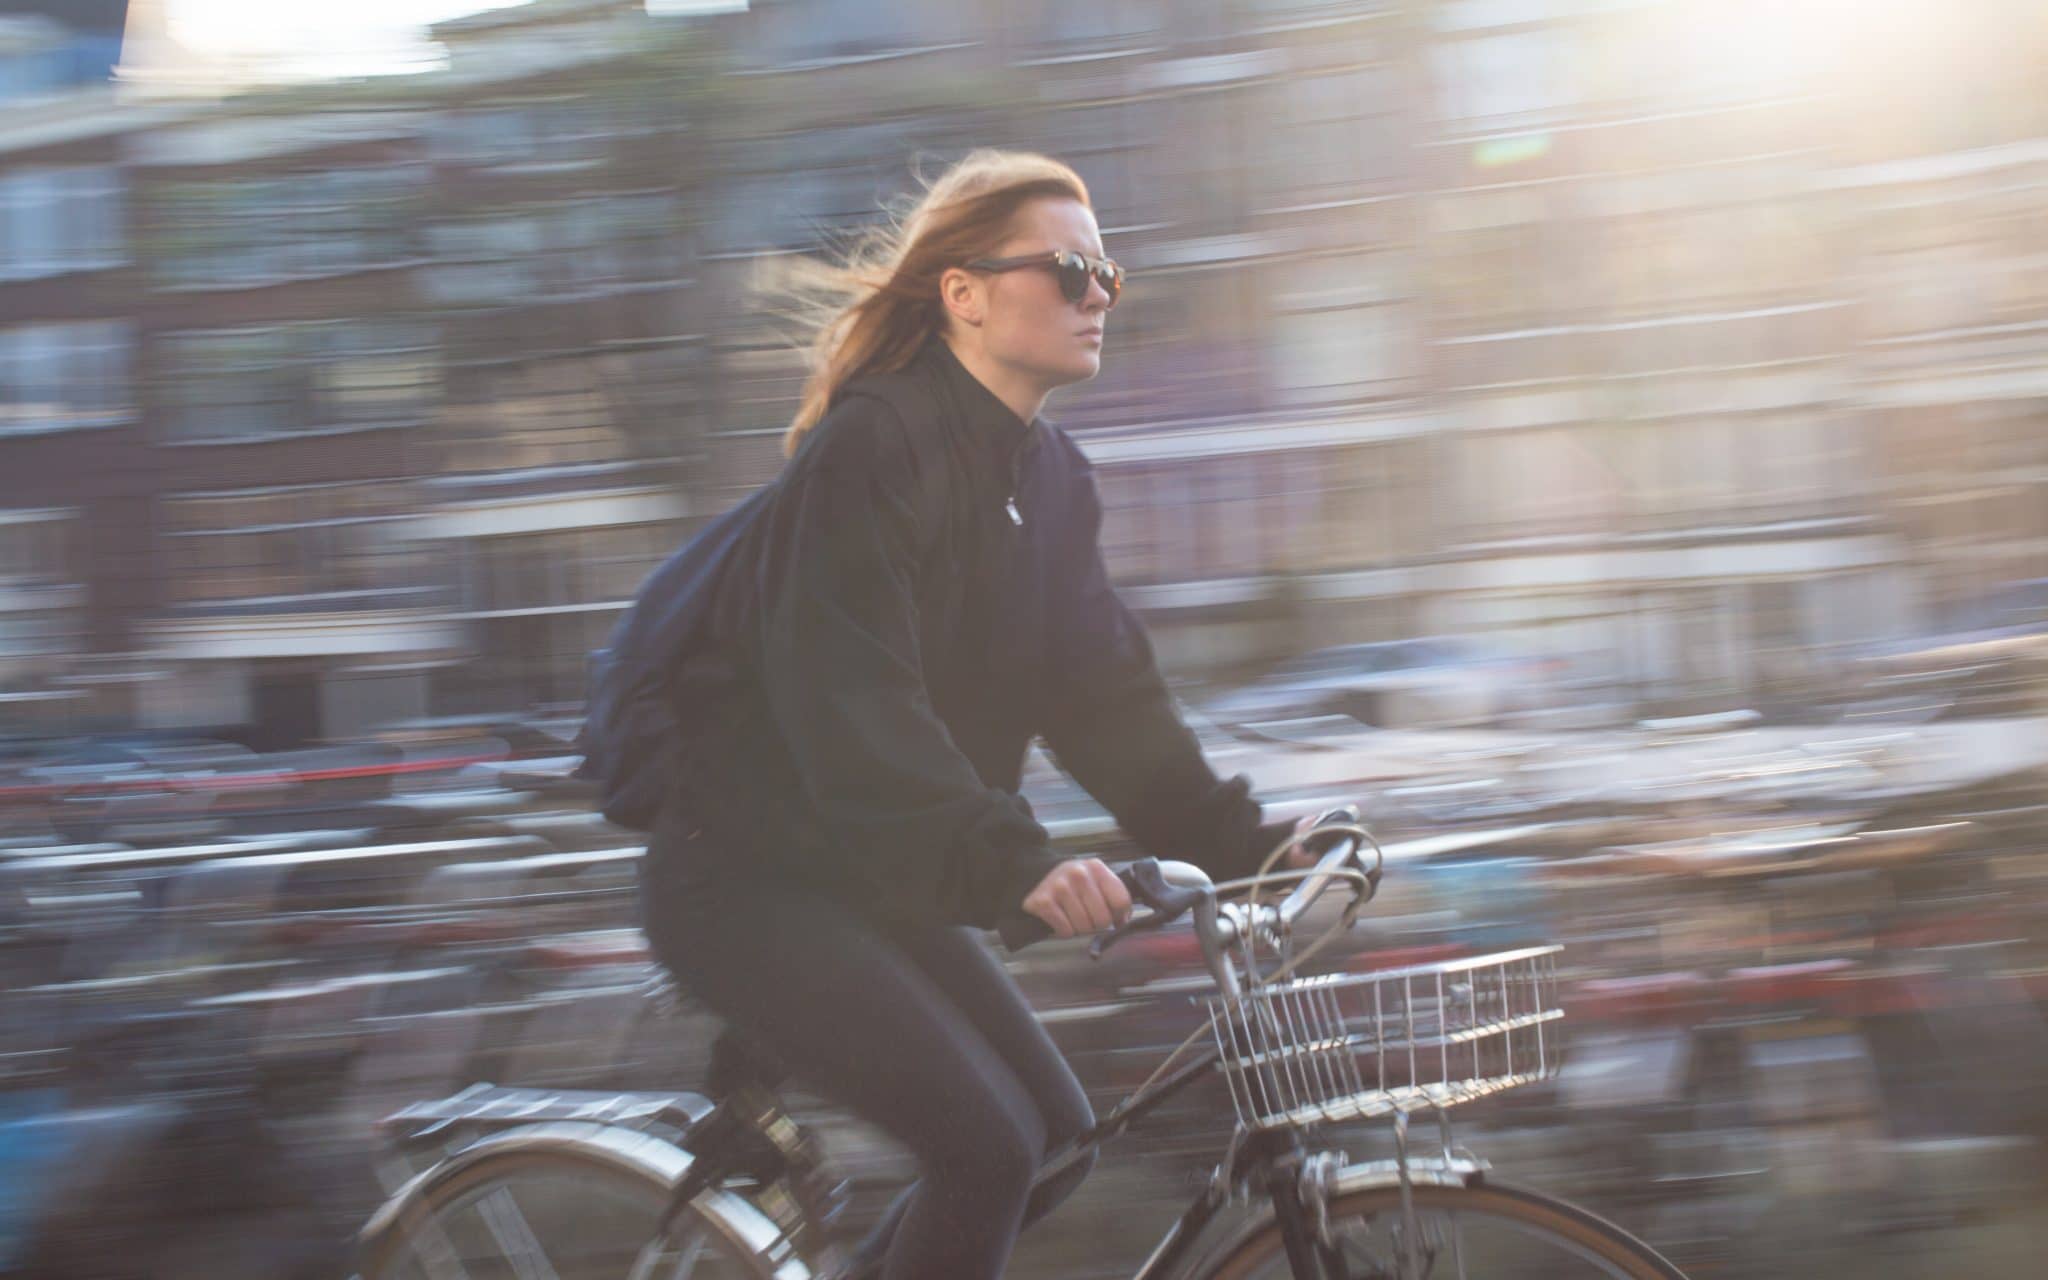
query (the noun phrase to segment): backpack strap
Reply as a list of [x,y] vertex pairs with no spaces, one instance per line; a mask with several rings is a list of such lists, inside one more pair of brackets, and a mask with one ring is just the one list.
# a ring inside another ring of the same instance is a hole
[[[916,450],[919,427],[934,420],[941,411],[937,399],[923,382],[906,371],[865,376],[843,391],[840,403],[852,398],[868,398],[888,406],[903,428],[906,448]],[[921,533],[920,562],[925,560],[944,534],[947,511],[944,488],[937,480],[936,468],[928,465],[919,469],[920,481],[913,499]]]

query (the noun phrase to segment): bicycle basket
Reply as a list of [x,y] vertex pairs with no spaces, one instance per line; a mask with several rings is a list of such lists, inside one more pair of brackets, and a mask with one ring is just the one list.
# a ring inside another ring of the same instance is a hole
[[1556,959],[1562,947],[1550,945],[1362,974],[1336,974],[1288,980],[1207,1001],[1222,1068],[1241,1125],[1262,1128],[1348,1120],[1408,1110],[1447,1107],[1555,1076],[1561,1063],[1561,1046],[1552,1024],[1563,1017],[1557,998]]

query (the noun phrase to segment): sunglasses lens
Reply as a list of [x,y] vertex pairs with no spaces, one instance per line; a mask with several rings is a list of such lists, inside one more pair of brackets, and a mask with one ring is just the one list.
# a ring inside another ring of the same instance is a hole
[[1096,272],[1096,279],[1107,295],[1111,308],[1115,305],[1120,295],[1122,276],[1115,268],[1106,264]]
[[1111,307],[1117,301],[1121,287],[1121,275],[1114,267],[1106,263],[1091,267],[1086,259],[1077,254],[1069,253],[1062,256],[1058,265],[1058,279],[1063,294],[1068,301],[1078,303],[1085,299],[1090,283],[1098,284],[1107,294]]
[[1087,264],[1078,255],[1069,253],[1060,258],[1057,271],[1059,284],[1064,297],[1070,302],[1081,302],[1086,295],[1091,277]]

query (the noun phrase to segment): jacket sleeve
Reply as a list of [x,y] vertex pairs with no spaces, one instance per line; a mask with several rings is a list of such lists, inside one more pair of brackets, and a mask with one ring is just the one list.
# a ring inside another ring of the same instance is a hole
[[1091,470],[1075,449],[1079,476],[1067,541],[1059,559],[1054,614],[1051,620],[1052,670],[1058,683],[1042,733],[1057,762],[1113,815],[1128,834],[1154,856],[1191,861],[1219,880],[1251,873],[1293,828],[1290,822],[1263,823],[1246,775],[1220,780],[1208,764],[1193,733],[1186,727],[1160,674],[1144,626],[1111,587],[1099,544],[1101,509]]
[[1019,797],[985,786],[933,710],[923,678],[914,587],[922,543],[919,480],[915,461],[890,410],[873,402],[853,401],[816,429],[817,436],[792,466],[761,568],[763,680],[772,714],[813,806],[855,867],[848,868],[879,905],[906,918],[991,927],[1057,863],[1046,834]]

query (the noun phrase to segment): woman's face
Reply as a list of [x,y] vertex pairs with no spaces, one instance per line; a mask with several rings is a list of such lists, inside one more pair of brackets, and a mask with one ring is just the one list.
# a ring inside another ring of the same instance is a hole
[[[1092,281],[1080,302],[1067,301],[1052,270],[1029,268],[979,277],[986,282],[986,308],[980,334],[983,354],[1021,378],[1047,390],[1093,378],[1099,371],[1105,321],[1110,299],[1100,285]],[[1001,258],[1068,249],[1095,258],[1106,256],[1093,212],[1078,200],[1046,197],[1024,205],[1017,214],[1011,237],[988,256]]]

